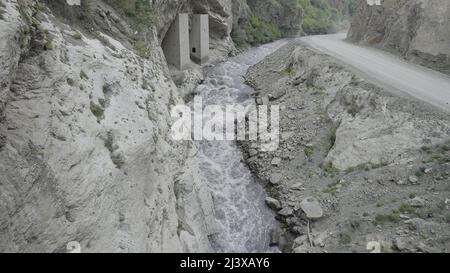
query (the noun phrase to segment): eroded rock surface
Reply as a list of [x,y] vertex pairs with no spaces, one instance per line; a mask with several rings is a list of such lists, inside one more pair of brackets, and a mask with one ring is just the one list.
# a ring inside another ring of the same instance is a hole
[[45,6],[37,7],[35,1],[3,1],[6,5],[5,20],[0,23],[2,100],[0,131],[2,142],[0,149],[0,251],[5,252],[64,252],[69,241],[80,241],[83,252],[191,252],[210,251],[208,236],[213,230],[213,216],[210,195],[201,182],[192,146],[188,143],[173,142],[169,136],[171,121],[170,106],[182,102],[177,89],[168,76],[168,70],[155,31],[153,35],[153,50],[145,60],[116,40],[100,32],[103,42],[82,33],[68,25]]

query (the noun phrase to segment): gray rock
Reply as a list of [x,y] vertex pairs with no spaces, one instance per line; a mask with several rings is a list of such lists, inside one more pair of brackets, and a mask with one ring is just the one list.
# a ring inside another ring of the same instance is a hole
[[408,185],[406,184],[408,183],[403,180],[398,180],[396,183],[396,184],[401,186],[406,185]]
[[295,190],[301,190],[305,189],[303,187],[303,183],[299,182],[300,183],[297,183],[289,187],[290,189]]
[[250,157],[254,157],[254,156],[258,155],[258,151],[255,149],[250,149],[249,151],[249,155]]
[[304,245],[297,247],[292,251],[297,254],[301,254],[308,253],[310,248],[308,245],[304,244]]
[[309,243],[308,240],[308,239],[307,235],[302,235],[298,237],[294,240],[294,248],[296,248],[303,245],[307,245]]
[[412,184],[418,184],[419,180],[417,176],[413,175],[415,176],[410,176],[409,178],[409,182]]
[[290,216],[294,215],[293,214],[293,209],[288,207],[286,207],[284,208],[278,212],[278,214],[285,217]]
[[400,237],[396,237],[398,238],[395,238],[393,243],[396,248],[400,251],[408,251],[410,250],[410,246],[408,241],[404,238]]
[[323,216],[323,210],[318,200],[314,197],[310,197],[306,198],[301,202],[300,207],[306,215],[306,217],[312,220],[319,219]]
[[279,88],[275,90],[269,95],[270,100],[277,100],[282,97],[286,94],[286,90],[285,89],[281,89]]
[[280,173],[272,173],[270,176],[269,182],[273,185],[277,185],[281,182],[283,175]]
[[282,235],[282,231],[278,228],[274,229],[273,228],[270,232],[270,246],[275,246],[279,245]]
[[424,207],[426,205],[426,201],[422,198],[418,197],[414,197],[416,198],[409,200],[408,204],[412,206],[412,207],[419,208]]
[[269,197],[268,196],[265,200],[266,204],[272,209],[277,211],[281,210],[282,207],[280,202],[277,200],[273,198]]
[[276,157],[272,159],[271,164],[274,166],[279,166],[281,164],[282,160],[281,158],[277,157]]

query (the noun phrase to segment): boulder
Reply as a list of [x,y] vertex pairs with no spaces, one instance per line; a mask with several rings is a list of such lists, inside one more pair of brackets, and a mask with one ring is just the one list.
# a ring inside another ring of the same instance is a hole
[[265,200],[266,203],[271,209],[279,211],[282,207],[280,202],[277,200],[273,198],[269,197],[268,196]]
[[300,207],[304,213],[305,213],[307,218],[312,220],[319,219],[323,216],[323,210],[318,200],[314,197],[307,197],[301,202]]
[[282,174],[280,173],[273,173],[270,175],[269,182],[273,185],[277,185],[281,182],[282,176]]
[[409,200],[408,204],[413,207],[418,208],[424,207],[426,205],[426,201],[423,198],[417,197],[416,198]]

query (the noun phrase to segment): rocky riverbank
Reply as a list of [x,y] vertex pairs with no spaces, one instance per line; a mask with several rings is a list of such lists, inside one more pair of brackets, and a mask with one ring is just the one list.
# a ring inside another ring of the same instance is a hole
[[280,148],[275,152],[264,152],[259,150],[257,145],[244,142],[241,146],[246,155],[247,163],[255,175],[265,184],[270,196],[266,204],[277,212],[277,217],[283,224],[283,230],[273,238],[285,252],[366,252],[369,243],[384,252],[435,252],[448,251],[450,246],[450,118],[447,113],[443,113],[421,102],[397,97],[383,91],[359,78],[327,57],[306,48],[298,41],[294,41],[251,68],[246,76],[248,83],[254,87],[257,93],[257,102],[269,102],[281,107],[280,121],[281,139]]

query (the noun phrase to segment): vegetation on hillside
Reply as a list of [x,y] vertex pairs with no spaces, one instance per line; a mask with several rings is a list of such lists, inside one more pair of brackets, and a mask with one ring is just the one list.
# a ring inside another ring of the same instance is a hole
[[141,35],[134,37],[135,40],[133,44],[138,54],[143,57],[148,57],[151,52],[151,48],[146,37],[145,33],[151,31],[154,26],[158,20],[158,15],[153,6],[153,2],[150,0],[104,0],[118,11],[122,11],[125,16],[129,18],[132,25]]
[[255,15],[252,15],[246,25],[243,26],[243,29],[238,30],[234,29],[231,35],[233,39],[238,48],[244,48],[250,46],[255,46],[261,44],[268,43],[281,38],[282,34],[278,26],[272,23],[267,21],[259,16]]
[[247,33],[248,37],[248,42],[250,45],[254,45],[266,43],[273,41],[277,39],[281,38],[281,32],[279,28],[274,24],[266,21],[262,18],[254,15],[250,17],[249,23],[246,28]]
[[135,20],[137,29],[142,30],[146,29],[150,29],[157,21],[157,15],[152,5],[152,1],[148,0],[106,0],[109,4],[113,6],[118,10],[122,10],[125,15]]
[[[280,2],[285,1],[289,6],[303,9],[303,32],[307,35],[333,33],[348,27],[350,17],[354,8],[354,0],[343,0],[334,7],[329,3],[333,2],[329,0],[277,0]],[[257,15],[253,14],[249,19],[244,26],[238,26],[243,29],[234,29],[232,33],[232,37],[234,41],[239,48],[267,43],[282,38],[283,34],[279,26]]]
[[339,10],[335,8],[330,5],[328,0],[298,0],[304,11],[303,31],[304,29],[305,34],[323,34],[337,31],[345,27],[346,19],[353,11],[354,0],[345,0],[343,4],[343,10]]

